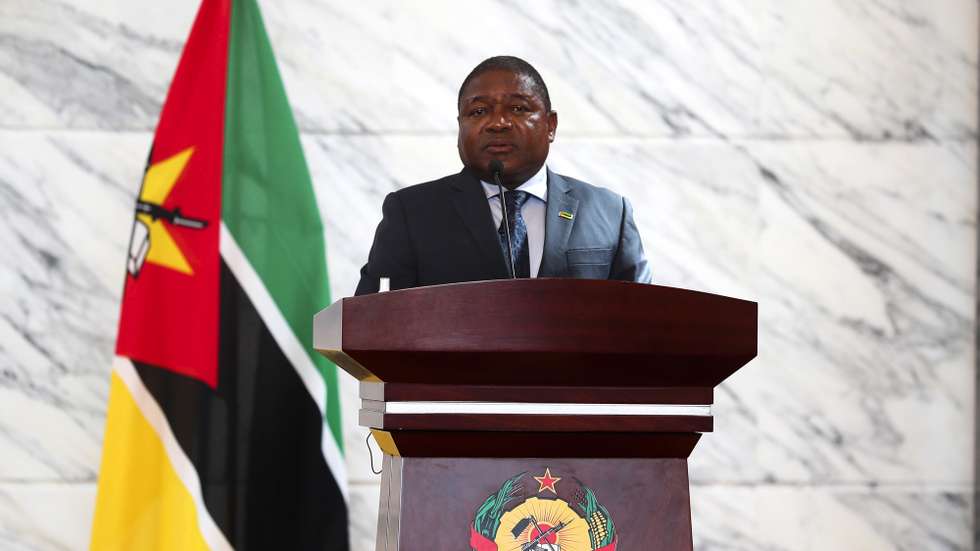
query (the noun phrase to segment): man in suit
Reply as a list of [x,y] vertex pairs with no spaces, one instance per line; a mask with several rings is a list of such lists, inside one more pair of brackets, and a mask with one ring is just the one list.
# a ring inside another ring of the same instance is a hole
[[[382,204],[383,215],[355,294],[378,292],[380,278],[389,278],[391,290],[419,286],[511,277],[510,255],[516,277],[562,277],[623,280],[650,283],[651,275],[628,201],[610,191],[551,171],[544,165],[557,128],[557,113],[552,110],[547,88],[537,70],[517,57],[499,56],[482,61],[465,79],[458,94],[458,152],[465,168],[459,173],[390,193]],[[508,229],[503,222],[501,199],[490,168],[493,160],[501,162],[500,181],[507,190],[503,202],[511,221]]]

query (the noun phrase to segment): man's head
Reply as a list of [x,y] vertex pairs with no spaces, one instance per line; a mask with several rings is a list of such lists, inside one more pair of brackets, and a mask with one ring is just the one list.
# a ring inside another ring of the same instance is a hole
[[526,61],[510,56],[497,56],[485,60],[474,68],[461,85],[458,100],[458,149],[463,164],[484,180],[491,181],[488,165],[493,158],[500,160],[504,167],[502,181],[508,187],[516,187],[535,174],[545,162],[557,128],[557,113],[552,110],[547,88],[539,73]]

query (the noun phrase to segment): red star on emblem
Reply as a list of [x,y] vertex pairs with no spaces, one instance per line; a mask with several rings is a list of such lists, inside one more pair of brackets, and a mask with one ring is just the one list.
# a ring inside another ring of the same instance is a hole
[[556,483],[561,480],[561,477],[553,477],[550,472],[550,468],[546,468],[546,471],[544,475],[540,477],[533,477],[539,484],[539,488],[538,493],[549,490],[557,496],[557,492],[555,488]]

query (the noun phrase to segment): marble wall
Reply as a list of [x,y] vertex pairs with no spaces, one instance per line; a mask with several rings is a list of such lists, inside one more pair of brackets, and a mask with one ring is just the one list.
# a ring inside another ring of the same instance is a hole
[[[658,283],[757,300],[760,312],[759,357],[721,387],[716,396],[716,432],[703,438],[690,461],[697,550],[967,550],[973,546],[977,223],[977,0],[698,0],[523,2],[264,0],[261,5],[295,111],[326,223],[333,296],[351,295],[387,191],[456,171],[454,109],[457,86],[472,66],[487,56],[508,52],[532,61],[548,82],[561,124],[549,163],[555,170],[612,188],[630,197]],[[79,549],[87,545],[132,205],[157,116],[198,2],[0,0],[0,549]],[[356,387],[347,377],[344,388],[354,550],[372,550],[379,479],[369,471],[363,431],[356,426]]]

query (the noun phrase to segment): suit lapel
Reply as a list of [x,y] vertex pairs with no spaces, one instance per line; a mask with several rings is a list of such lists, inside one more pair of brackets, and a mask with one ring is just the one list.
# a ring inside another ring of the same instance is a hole
[[570,234],[575,223],[579,200],[575,198],[571,188],[567,181],[559,175],[548,169],[548,197],[545,220],[545,239],[541,265],[538,272],[538,277],[558,277],[567,273],[567,259],[565,253]]
[[508,278],[506,261],[503,255],[496,233],[493,228],[493,220],[484,190],[478,179],[465,169],[453,179],[451,185],[454,190],[452,200],[458,214],[477,245],[485,265],[496,278]]

